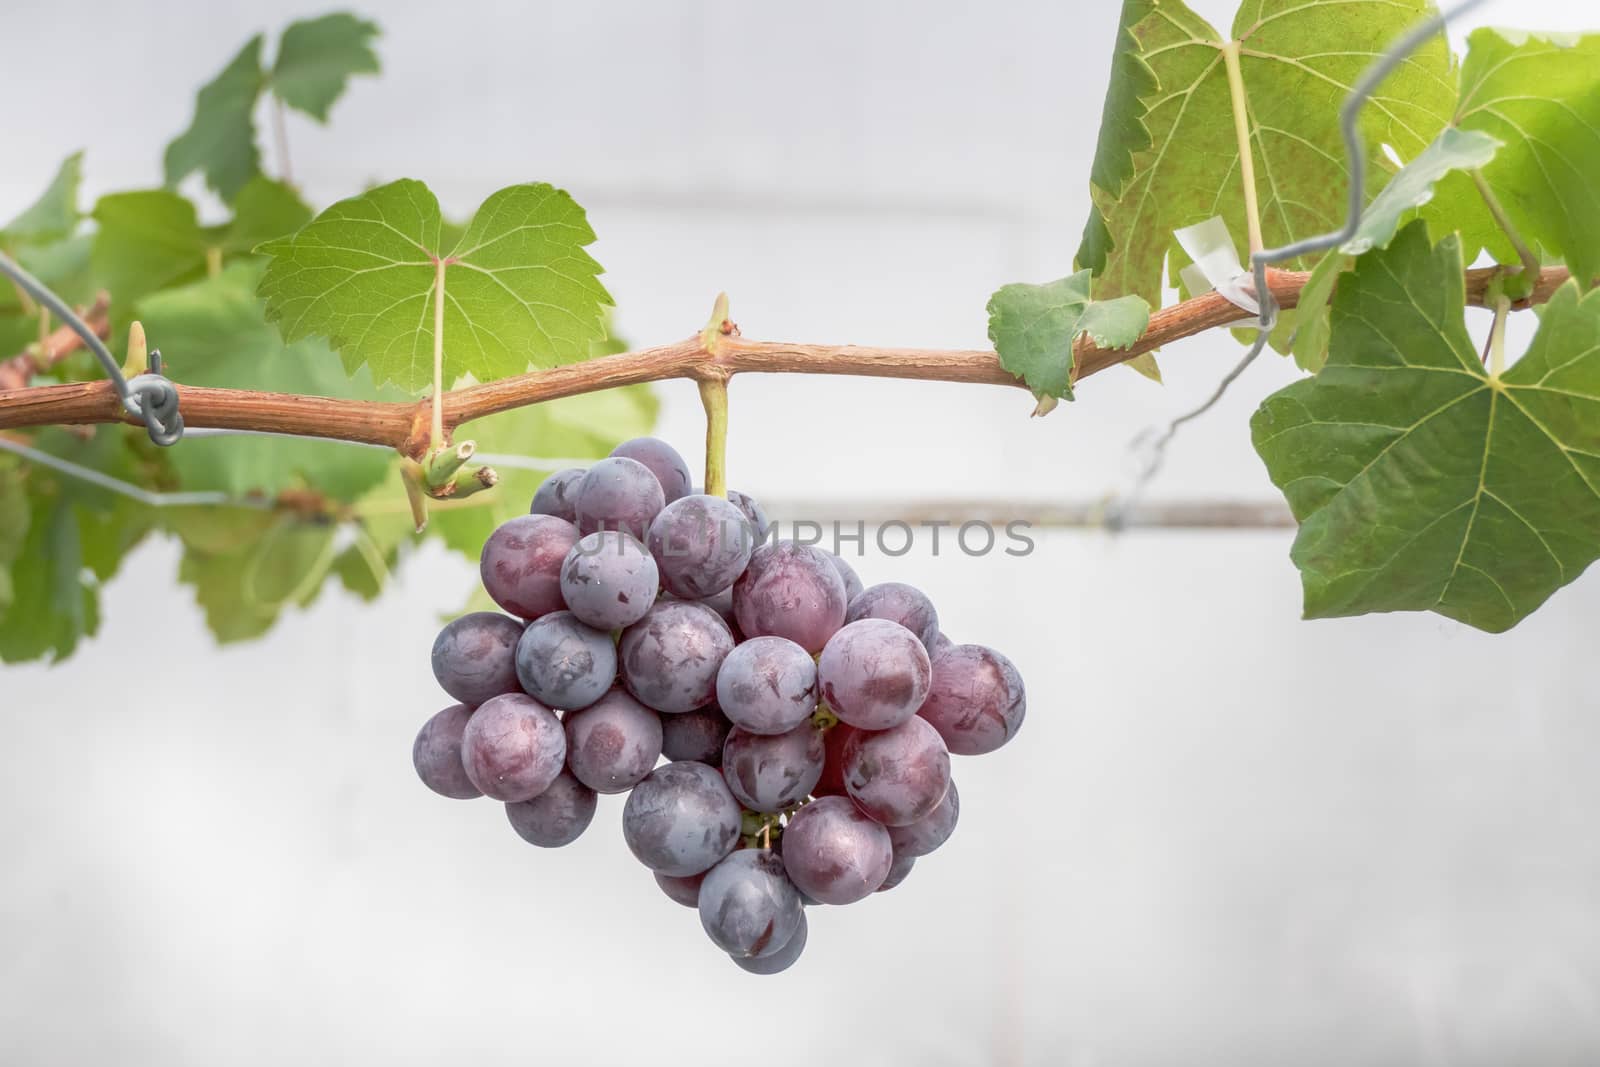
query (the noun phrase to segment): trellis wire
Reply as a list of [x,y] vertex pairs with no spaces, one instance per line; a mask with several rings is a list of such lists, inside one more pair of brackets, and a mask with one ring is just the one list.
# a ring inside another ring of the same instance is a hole
[[155,492],[38,449],[0,437],[0,451],[6,452],[154,508],[186,506],[230,506],[260,508],[272,508],[272,502],[264,498],[238,497],[219,491],[173,492]]
[[99,337],[65,302],[4,253],[0,253],[0,272],[8,276],[26,293],[72,329],[95,355],[113,384],[126,410],[143,421],[152,442],[163,447],[173,445],[183,437],[184,428],[175,384],[160,374],[160,350],[150,352],[150,373],[138,375],[130,381]]
[[1279,308],[1267,282],[1267,268],[1273,264],[1339,248],[1355,235],[1364,214],[1367,152],[1358,124],[1361,111],[1380,85],[1421,45],[1446,27],[1449,21],[1465,15],[1486,0],[1462,0],[1447,10],[1438,12],[1411,29],[1366,69],[1340,107],[1340,126],[1347,153],[1348,195],[1346,219],[1339,229],[1276,248],[1259,250],[1250,255],[1255,289],[1260,311],[1257,336],[1244,357],[1226,374],[1203,404],[1172,420],[1150,447],[1150,457],[1128,497],[1114,508],[1108,522],[1115,527],[1162,468],[1167,447],[1183,425],[1208,413],[1265,348],[1276,325]]

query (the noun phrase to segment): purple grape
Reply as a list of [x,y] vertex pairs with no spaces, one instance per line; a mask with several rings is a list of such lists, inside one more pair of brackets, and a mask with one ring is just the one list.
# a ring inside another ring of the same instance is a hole
[[953,778],[942,800],[928,815],[908,825],[889,827],[889,834],[897,857],[915,858],[932,852],[941,846],[953,833],[959,817],[959,795]]
[[676,596],[688,599],[708,597],[732,586],[748,564],[754,545],[750,524],[739,509],[726,500],[704,495],[689,495],[681,498],[663,508],[651,524],[647,544],[659,568],[662,585]]
[[875,892],[885,892],[898,886],[908,876],[915,864],[915,857],[896,852],[889,871],[883,882]]
[[813,547],[784,542],[755,549],[747,569],[734,586],[734,603],[740,630],[748,637],[778,636],[790,639],[810,653],[818,653],[829,638],[845,623],[844,583],[824,552]]
[[562,847],[577,839],[591,823],[597,807],[597,792],[580,782],[568,771],[563,771],[545,791],[528,800],[505,804],[506,813],[513,828],[523,839],[534,845],[547,848]]
[[542,617],[529,624],[516,648],[516,669],[521,686],[529,694],[552,707],[570,711],[586,707],[603,697],[615,681],[617,670],[616,648],[609,633],[583,624],[570,611],[560,611]]
[[431,653],[432,669],[442,688],[452,697],[469,705],[476,706],[497,695],[518,690],[514,650],[523,630],[523,624],[507,616],[492,612],[475,612],[460,617],[447,624],[436,637]]
[[817,673],[823,699],[842,721],[865,730],[886,730],[914,716],[928,695],[931,682],[931,665],[926,651],[915,635],[900,624],[882,619],[868,618],[847,624],[829,639],[820,656]]
[[620,444],[609,454],[613,457],[623,457],[639,462],[651,471],[662,488],[665,503],[669,504],[691,492],[692,479],[687,463],[671,445],[657,438],[647,436],[629,440]]
[[723,774],[730,791],[746,808],[756,812],[775,813],[794,807],[810,794],[822,772],[825,754],[823,733],[807,721],[787,733],[771,736],[758,735],[737,727],[728,735],[723,754]]
[[732,633],[715,611],[698,603],[675,600],[656,603],[642,620],[625,630],[620,641],[621,674],[626,687],[637,699],[656,710],[669,713],[685,712],[710,704],[715,696],[717,670],[734,645]]
[[932,686],[919,715],[934,726],[951,752],[963,755],[980,755],[995,751],[1019,731],[1025,716],[1026,702],[1022,677],[1008,658],[982,645],[957,645],[940,653],[932,662]]
[[700,888],[698,904],[702,925],[714,944],[734,957],[747,958],[771,955],[780,952],[797,931],[802,918],[802,906],[798,894],[785,873],[783,861],[769,849],[745,849],[729,855],[708,872]]
[[772,735],[786,733],[810,718],[816,710],[819,698],[816,663],[803,647],[783,637],[756,637],[737,645],[722,662],[716,682],[718,704],[730,721],[752,733]]
[[578,537],[578,531],[571,523],[556,517],[542,514],[515,517],[500,525],[485,542],[480,559],[480,574],[484,587],[494,601],[511,614],[529,620],[563,609],[559,580],[561,566]]
[[934,642],[928,649],[930,660],[944,651],[954,646],[955,643],[941,631],[935,635]]
[[624,839],[636,858],[653,871],[677,877],[693,876],[708,870],[734,849],[738,842],[742,812],[718,771],[704,764],[684,761],[669,763],[655,769],[632,789],[625,804],[623,821]]
[[495,800],[510,802],[531,799],[548,789],[561,772],[566,756],[566,745],[561,723],[546,706],[521,693],[496,696],[479,707],[468,722],[462,736],[462,759],[467,776],[480,791]]
[[471,799],[481,796],[482,792],[468,776],[462,762],[462,736],[473,710],[465,705],[458,704],[444,709],[429,718],[416,736],[413,747],[413,763],[419,777],[428,788],[443,796],[454,799]]
[[705,877],[705,872],[691,876],[681,877],[667,875],[654,871],[654,879],[668,898],[681,905],[692,908],[697,908],[700,887]]
[[653,769],[662,752],[663,732],[660,717],[620,689],[613,689],[597,702],[581,710],[568,713],[564,722],[567,744],[568,767],[581,783],[600,793],[613,794],[627,791]]
[[903,583],[887,582],[868,587],[849,601],[846,622],[853,622],[867,618],[877,618],[899,623],[918,637],[926,649],[930,650],[938,635],[939,623],[937,612],[928,597],[919,590]]
[[771,528],[771,523],[759,502],[749,495],[737,490],[728,490],[727,497],[750,522],[754,533],[754,539],[757,544],[765,541]]
[[851,601],[863,591],[863,584],[854,568],[838,554],[829,552],[828,556],[830,561],[838,572],[845,585],[847,605]]
[[881,885],[891,866],[893,849],[886,828],[869,817],[846,797],[831,796],[811,801],[791,818],[783,834],[783,858],[790,880],[806,895],[824,904],[845,905],[864,899]]
[[850,797],[865,813],[886,826],[906,826],[927,816],[939,805],[950,783],[950,757],[939,733],[923,718],[914,716],[892,729],[876,732],[858,731],[846,741],[843,751],[846,789]]
[[734,963],[746,972],[759,975],[770,975],[779,973],[787,969],[797,961],[806,946],[808,934],[808,925],[806,915],[802,912],[799,924],[795,932],[780,950],[769,955],[750,958],[730,956]]
[[659,578],[657,563],[641,543],[624,531],[604,530],[580,538],[566,558],[560,571],[560,587],[566,605],[580,621],[602,630],[622,629],[641,619],[656,600]]
[[577,487],[586,472],[584,468],[575,467],[558,471],[550,475],[540,484],[531,502],[530,513],[551,515],[577,525],[574,504]]
[[669,760],[676,761],[688,760],[720,767],[724,743],[733,725],[714,704],[703,708],[675,714],[664,714],[660,716],[663,733],[662,755]]
[[643,541],[652,522],[665,503],[661,485],[649,468],[635,460],[623,457],[613,457],[598,462],[588,470],[579,484],[574,502],[578,530],[585,535],[604,529],[622,530]]

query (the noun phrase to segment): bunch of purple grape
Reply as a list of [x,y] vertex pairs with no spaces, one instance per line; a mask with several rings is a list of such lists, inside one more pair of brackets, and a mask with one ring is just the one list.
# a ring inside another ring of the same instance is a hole
[[600,793],[629,793],[622,816],[624,841],[673,901],[696,908],[711,940],[747,972],[772,975],[792,965],[807,943],[806,905],[851,903],[900,884],[916,861],[949,839],[960,811],[949,756],[990,753],[1015,735],[1026,712],[1022,680],[1009,659],[983,646],[953,644],[941,633],[935,607],[918,589],[895,582],[864,588],[848,562],[816,547],[776,539],[759,504],[737,491],[722,499],[695,492],[682,456],[662,441],[640,437],[588,468],[559,471],[539,486],[529,514],[504,523],[486,540],[479,567],[485,590],[508,614],[476,612],[449,622],[432,646],[434,675],[456,704],[434,715],[417,735],[412,758],[423,783],[446,797],[499,799],[518,835],[542,848],[568,845],[589,827]]

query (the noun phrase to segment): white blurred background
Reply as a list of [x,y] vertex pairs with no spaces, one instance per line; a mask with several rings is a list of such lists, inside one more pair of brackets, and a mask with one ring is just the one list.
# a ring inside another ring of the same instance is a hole
[[[1600,690],[1593,657],[1600,579],[1582,580],[1509,635],[1491,638],[1430,615],[1302,624],[1288,532],[1098,534],[1054,531],[1029,558],[908,555],[855,560],[866,581],[908,579],[934,596],[947,633],[1004,650],[1025,673],[1031,713],[1017,742],[991,757],[958,760],[963,825],[892,894],[815,914],[806,958],[785,976],[756,980],[733,968],[625,850],[614,797],[574,847],[546,853],[521,843],[493,802],[451,803],[424,790],[408,765],[415,728],[442,703],[426,661],[439,613],[460,605],[475,575],[468,562],[429,550],[372,609],[334,591],[257,643],[218,650],[176,575],[175,547],[155,542],[136,553],[105,599],[102,633],[65,664],[0,672],[0,1064],[476,1064],[913,1065],[1590,1064],[1600,1061]],[[1067,274],[1082,221],[1116,3],[553,4],[407,0],[362,8],[382,24],[383,77],[356,81],[326,129],[290,115],[294,174],[318,205],[394,176],[425,178],[458,217],[500,186],[533,178],[565,185],[589,210],[625,337],[650,344],[690,334],[723,288],[747,337],[943,347],[985,346],[984,300],[997,284]],[[871,502],[957,496],[1012,502],[1091,499],[1128,484],[1130,437],[1202,398],[1239,350],[1217,336],[1170,347],[1164,389],[1119,369],[1085,383],[1078,402],[1036,421],[1021,390],[828,378],[739,378],[732,389],[731,482],[760,496]],[[86,147],[89,194],[159,184],[161,147],[188,124],[194,93],[251,34],[327,8],[288,0],[170,0],[156,5],[12,0],[1,15],[10,103],[0,124],[0,218],[28,203],[68,152]],[[1176,445],[1155,497],[1272,499],[1248,440],[1248,412],[1293,371],[1269,356]],[[1524,0],[1485,9],[1494,22],[1569,30],[1600,22],[1588,0]],[[703,428],[693,388],[663,384],[661,432],[699,465]],[[1225,25],[1228,3],[1193,5]]]

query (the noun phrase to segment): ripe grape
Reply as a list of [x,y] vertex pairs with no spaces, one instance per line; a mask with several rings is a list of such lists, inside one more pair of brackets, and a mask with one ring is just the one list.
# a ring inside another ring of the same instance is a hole
[[876,732],[859,731],[849,738],[843,749],[845,782],[848,794],[865,813],[887,826],[906,826],[927,816],[939,805],[950,783],[950,756],[938,732],[924,718],[914,716],[892,729]]
[[561,565],[578,538],[578,530],[564,519],[542,514],[515,517],[500,525],[485,542],[480,559],[480,575],[485,589],[494,601],[511,614],[530,620],[563,608],[559,580]]
[[736,506],[726,500],[704,495],[690,495],[681,498],[663,508],[651,524],[647,544],[659,567],[662,585],[676,596],[688,599],[707,597],[730,587],[745,569],[755,545],[749,522]]
[[931,679],[931,666],[926,650],[914,634],[898,623],[876,618],[866,618],[847,624],[831,637],[822,651],[817,670],[823,698],[842,721],[865,730],[886,730],[914,716],[928,695]]
[[614,457],[597,462],[588,470],[579,484],[574,502],[578,530],[585,535],[604,529],[622,530],[643,541],[650,525],[665,503],[661,484],[645,464],[625,457]]
[[680,905],[692,908],[697,908],[700,887],[705,877],[705,871],[695,875],[682,877],[666,875],[659,872],[654,872],[654,878],[658,885],[669,898]]
[[867,618],[877,618],[899,623],[917,636],[926,649],[931,649],[939,631],[939,622],[937,612],[929,598],[919,590],[907,584],[896,582],[887,582],[868,587],[849,601],[846,622],[852,622]]
[[719,948],[733,956],[745,958],[776,954],[793,938],[802,919],[802,907],[798,893],[785,873],[783,861],[769,849],[746,849],[727,856],[706,875],[699,893],[698,908],[704,929]]
[[475,707],[494,696],[518,690],[514,651],[524,629],[522,622],[494,612],[473,612],[451,621],[440,632],[434,642],[431,655],[432,669],[441,687],[452,697]]
[[811,718],[818,704],[817,667],[810,654],[799,645],[783,637],[752,637],[738,645],[725,658],[718,672],[716,687],[718,704],[730,720],[747,731],[758,734],[782,734]]
[[808,721],[787,732],[773,736],[756,734],[737,727],[729,734],[723,751],[723,774],[730,791],[749,810],[765,813],[776,813],[794,807],[809,795],[822,773],[825,751],[823,733]]
[[560,588],[568,609],[584,623],[602,630],[620,629],[639,621],[655,602],[659,583],[658,567],[654,559],[640,542],[624,531],[605,530],[582,536],[565,559],[560,572]]
[[547,848],[562,847],[577,839],[591,823],[597,807],[597,793],[579,781],[568,771],[562,771],[545,791],[529,800],[506,803],[506,813],[513,828],[525,840],[534,845]]
[[838,572],[845,586],[847,604],[863,591],[863,584],[857,573],[851,565],[838,554],[829,552],[828,556],[830,561]]
[[482,793],[496,800],[512,802],[530,799],[547,790],[561,772],[566,758],[566,745],[561,723],[547,707],[525,694],[498,695],[479,707],[468,721],[462,737],[462,760],[468,778]]
[[580,782],[599,793],[612,794],[627,791],[653,769],[662,752],[663,734],[660,716],[639,703],[621,689],[613,689],[596,702],[581,710],[569,712],[564,720],[568,767]]
[[619,646],[622,680],[629,691],[643,703],[659,711],[676,714],[704,706],[714,700],[717,673],[725,656],[735,647],[732,633],[715,611],[699,603],[675,600],[656,603],[644,618],[623,632]]
[[560,611],[540,618],[529,624],[517,646],[516,667],[522,689],[552,707],[570,711],[586,707],[602,697],[616,680],[618,654],[609,634],[580,622],[570,611]]
[[932,852],[941,846],[953,833],[959,817],[959,793],[952,779],[942,800],[928,815],[908,825],[889,827],[889,834],[897,857],[915,858]]
[[915,857],[896,852],[888,874],[882,883],[876,891],[881,892],[887,891],[896,887],[908,876],[915,864]]
[[780,950],[769,955],[750,958],[731,956],[732,961],[746,972],[759,975],[770,975],[779,973],[787,969],[797,961],[805,947],[808,935],[808,925],[806,915],[802,912],[799,924],[795,932]]
[[708,870],[737,846],[741,823],[741,809],[718,771],[704,764],[686,761],[669,763],[655,769],[631,790],[624,808],[623,826],[625,841],[635,856],[652,871],[678,877],[692,876]]
[[1008,658],[984,646],[965,644],[946,649],[933,659],[932,686],[919,715],[934,726],[952,753],[978,756],[994,751],[1006,743],[1019,730],[1025,716],[1026,702],[1022,677]]
[[585,468],[568,468],[551,474],[540,484],[531,502],[530,513],[552,515],[576,525],[574,505],[577,488],[586,472]]
[[844,583],[825,553],[813,547],[784,542],[774,545],[764,545],[753,552],[747,569],[734,585],[734,604],[740,630],[748,637],[777,636],[789,638],[810,653],[819,652],[828,639],[845,623]]
[[462,761],[462,736],[473,709],[458,703],[431,716],[416,736],[413,747],[413,763],[418,776],[427,787],[440,795],[454,799],[471,799],[481,796],[482,792],[468,776]]
[[662,488],[665,503],[669,504],[690,493],[692,482],[688,466],[682,457],[670,444],[657,438],[645,436],[620,443],[609,455],[613,457],[623,457],[639,462],[651,471]]
[[772,524],[758,501],[749,495],[737,490],[728,490],[727,497],[751,523],[755,543],[759,544],[765,541]]
[[941,631],[936,634],[933,644],[928,649],[930,660],[946,650],[954,646],[955,643]]
[[811,801],[791,818],[783,834],[783,857],[788,876],[803,893],[824,904],[845,905],[865,898],[880,886],[890,870],[894,853],[887,829],[864,813],[847,797],[831,796]]
[[694,761],[720,767],[724,743],[733,725],[714,704],[704,708],[673,714],[664,714],[660,716],[663,733],[662,756],[671,761]]
[[844,779],[844,764],[843,749],[850,736],[858,731],[844,722],[840,722],[825,731],[824,736],[826,757],[823,772],[812,792],[814,797],[847,795]]

